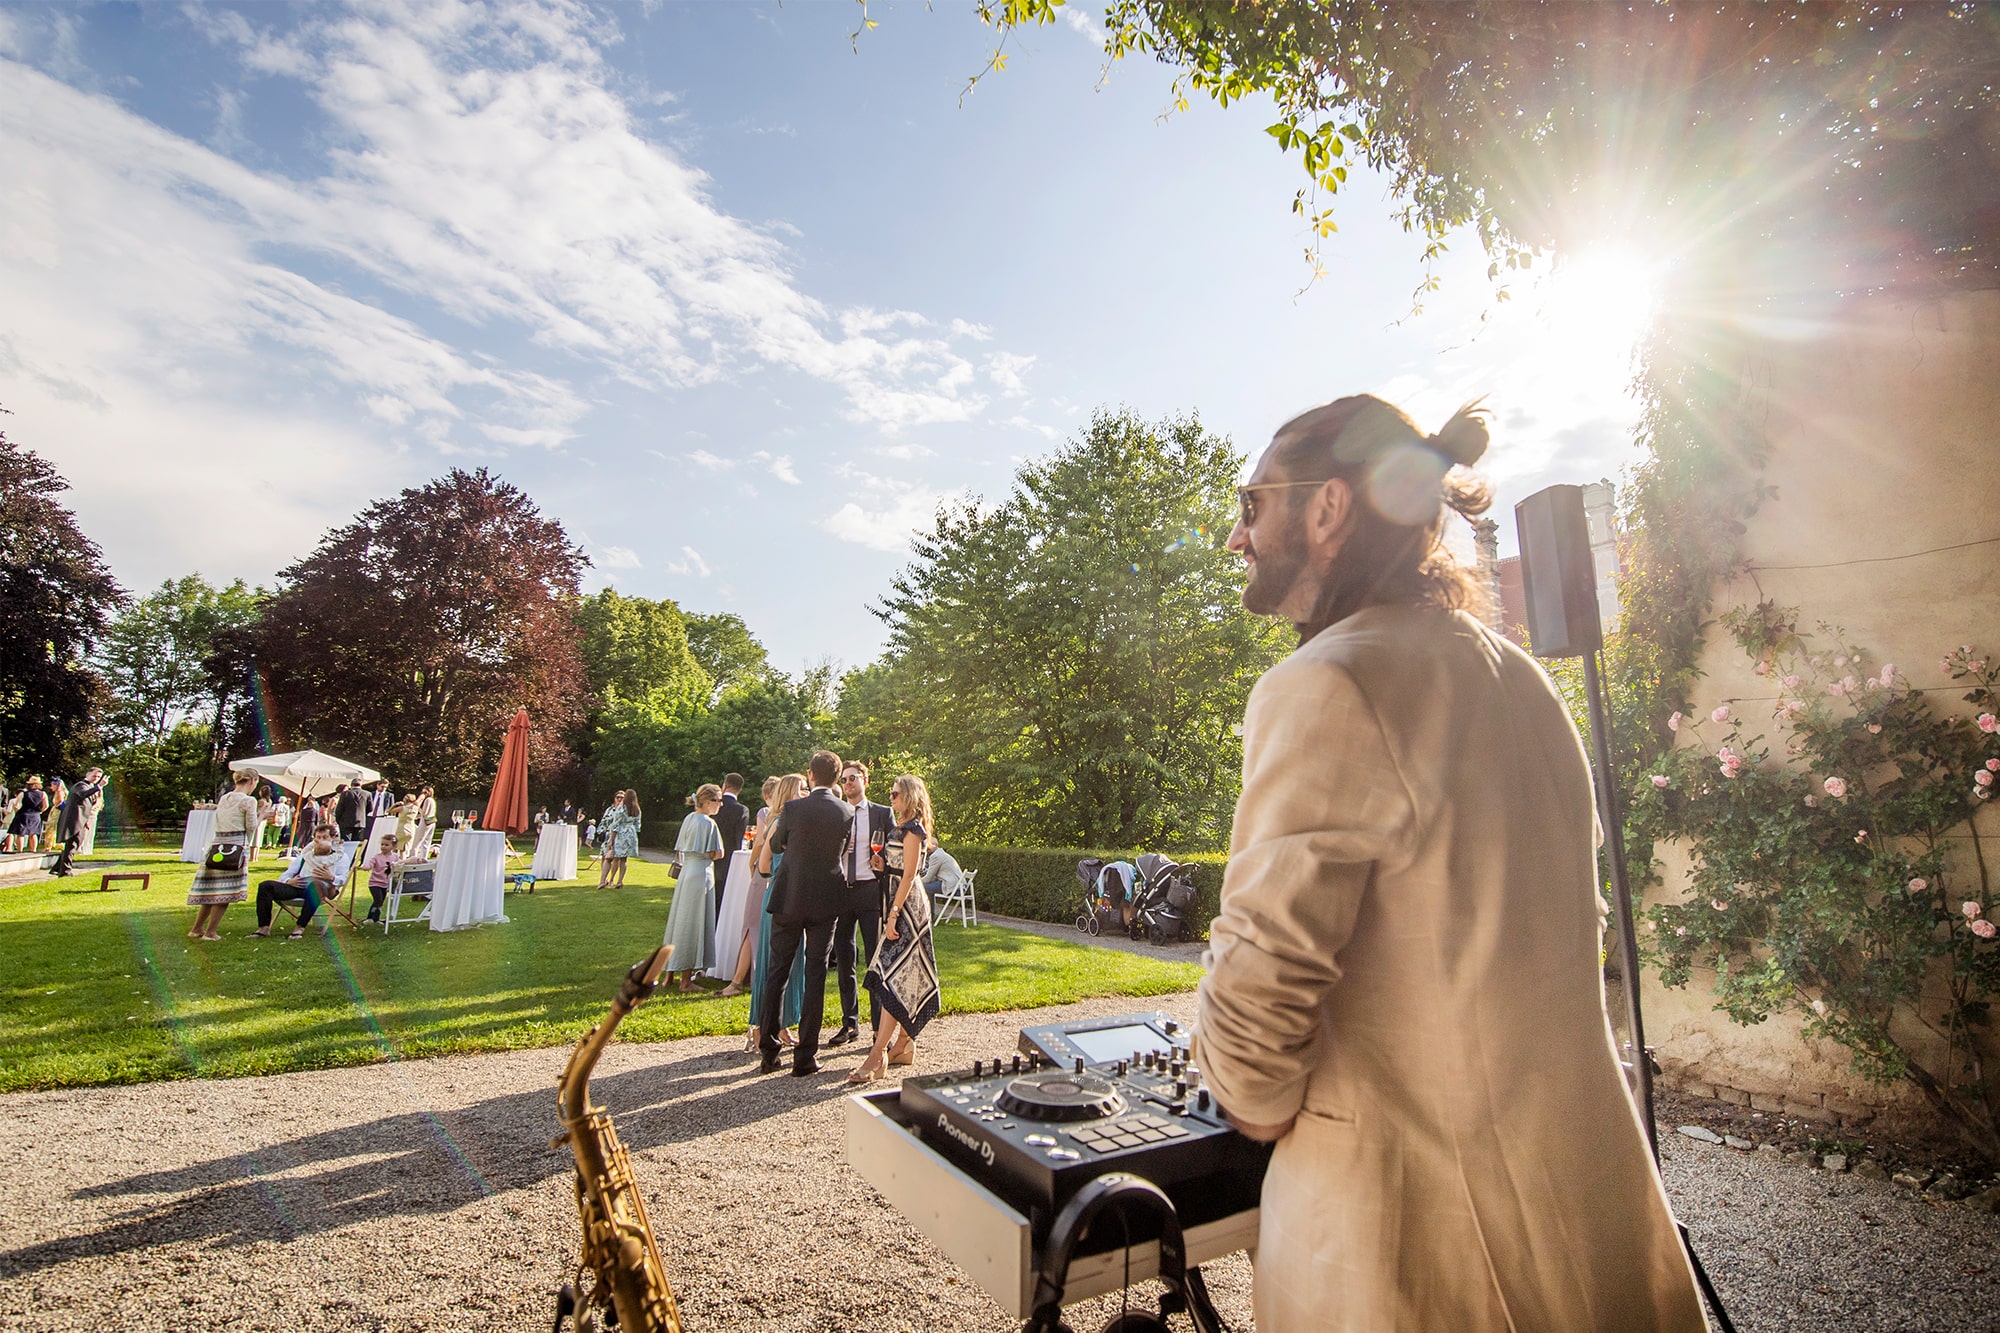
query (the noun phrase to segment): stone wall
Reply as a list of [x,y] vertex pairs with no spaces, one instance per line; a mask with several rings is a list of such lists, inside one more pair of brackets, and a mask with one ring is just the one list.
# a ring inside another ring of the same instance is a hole
[[[1764,480],[1776,489],[1751,522],[1742,546],[1755,570],[1717,589],[1712,614],[1765,599],[1800,608],[1802,630],[1822,620],[1839,627],[1877,664],[1887,662],[1946,707],[1965,707],[1938,666],[1941,654],[1967,641],[2000,652],[2000,544],[1965,545],[2000,537],[2000,293],[1980,291],[1921,301],[1883,297],[1856,300],[1825,320],[1760,330],[1749,365],[1749,393],[1765,420],[1772,449]],[[1713,1009],[1701,973],[1685,990],[1665,990],[1649,975],[1644,987],[1648,1042],[1657,1048],[1669,1086],[1850,1126],[1927,1114],[1915,1092],[1872,1085],[1852,1074],[1843,1048],[1804,1040],[1797,1019],[1782,1017],[1745,1029]],[[1767,716],[1776,693],[1724,631],[1715,628],[1700,655],[1699,711],[1727,701],[1745,716]],[[1677,901],[1686,883],[1686,849],[1657,848],[1663,880],[1648,901]],[[2000,801],[1979,816],[1982,835],[2000,835]]]

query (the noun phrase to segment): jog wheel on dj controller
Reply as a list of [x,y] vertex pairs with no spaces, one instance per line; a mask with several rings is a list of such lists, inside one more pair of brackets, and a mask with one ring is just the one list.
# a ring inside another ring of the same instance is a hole
[[1053,1071],[1012,1079],[994,1101],[998,1108],[1019,1118],[1044,1122],[1069,1122],[1102,1118],[1117,1115],[1126,1109],[1126,1102],[1112,1082],[1094,1074]]

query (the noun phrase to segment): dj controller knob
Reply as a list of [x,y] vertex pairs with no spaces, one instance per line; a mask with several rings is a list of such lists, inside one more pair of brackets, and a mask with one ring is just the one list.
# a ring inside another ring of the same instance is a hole
[[1205,1087],[1197,1091],[1196,1104],[1198,1110],[1205,1111],[1209,1109],[1211,1100],[1210,1093]]
[[1010,1081],[996,1100],[1000,1110],[1025,1120],[1057,1122],[1099,1119],[1119,1114],[1127,1106],[1117,1088],[1107,1079],[1091,1074],[1056,1071],[1039,1075],[1030,1075]]
[[1129,1063],[1124,1059],[1120,1059],[1117,1063],[1116,1069],[1118,1076],[1123,1077],[1129,1073]]
[[1167,1019],[1162,1024],[1163,1029],[1167,1035],[1172,1036],[1180,1031],[1180,1026],[1175,1020]]
[[[1021,1072],[1022,1068],[1022,1057],[1017,1053],[1012,1058],[1012,1072],[1017,1073]],[[997,1059],[995,1065],[995,1074],[999,1072]]]
[[1176,1079],[1174,1086],[1174,1095],[1176,1099],[1181,1099],[1186,1097],[1188,1089],[1188,1085],[1184,1079]]
[[1083,1057],[1079,1056],[1074,1059],[1074,1072],[1080,1074],[1084,1072],[1086,1067],[1086,1062]]

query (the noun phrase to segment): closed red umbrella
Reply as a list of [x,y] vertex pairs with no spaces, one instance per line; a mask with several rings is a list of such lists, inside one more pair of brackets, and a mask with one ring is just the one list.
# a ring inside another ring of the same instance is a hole
[[526,832],[529,827],[527,780],[527,754],[530,722],[528,712],[524,708],[517,710],[509,725],[493,789],[480,823],[486,829],[518,834]]

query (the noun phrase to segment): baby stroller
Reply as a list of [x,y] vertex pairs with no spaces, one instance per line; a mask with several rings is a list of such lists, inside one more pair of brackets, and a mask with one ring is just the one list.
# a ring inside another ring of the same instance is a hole
[[1148,853],[1138,856],[1137,869],[1141,885],[1132,929],[1135,939],[1141,933],[1155,946],[1185,941],[1191,934],[1188,916],[1197,896],[1193,881],[1195,866],[1179,864],[1160,854]]
[[1130,862],[1108,862],[1095,857],[1079,860],[1075,874],[1084,888],[1083,910],[1074,922],[1077,928],[1093,936],[1099,935],[1107,928],[1126,931],[1132,939],[1141,938],[1142,930],[1135,914],[1128,924],[1126,916],[1128,905],[1136,902],[1138,871]]

